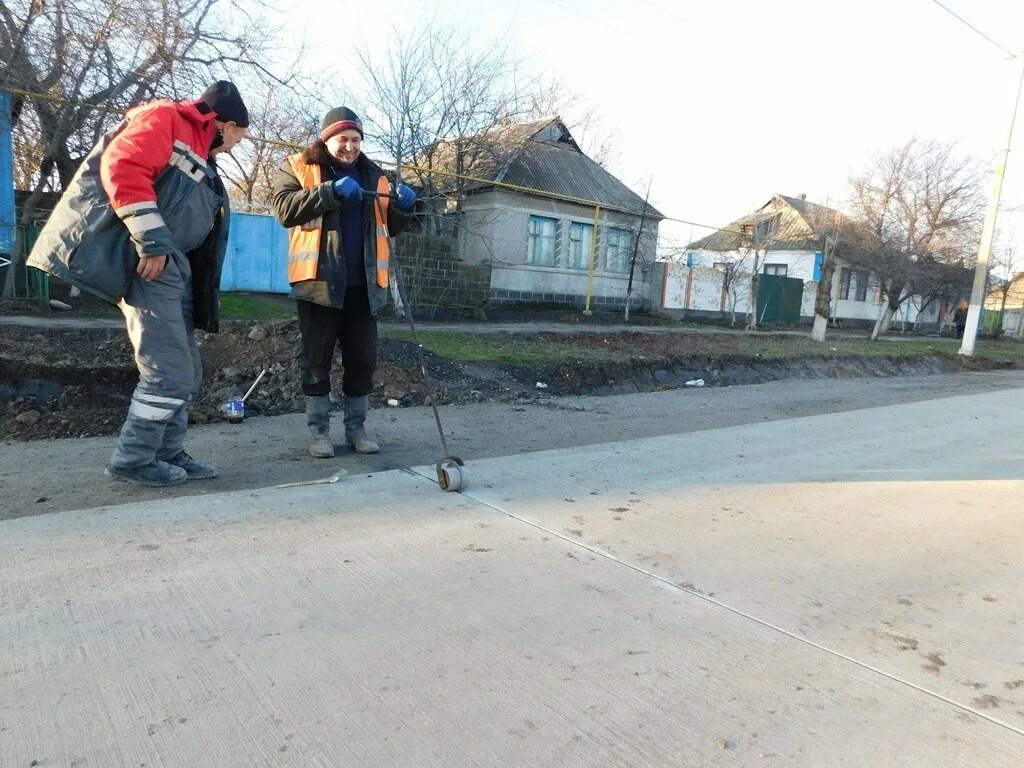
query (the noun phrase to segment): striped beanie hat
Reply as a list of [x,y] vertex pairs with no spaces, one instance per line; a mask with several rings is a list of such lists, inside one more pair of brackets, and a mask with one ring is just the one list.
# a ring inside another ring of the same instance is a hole
[[354,111],[346,107],[339,107],[329,111],[324,118],[320,135],[320,139],[325,142],[332,136],[346,129],[354,129],[364,138],[364,133],[361,121]]

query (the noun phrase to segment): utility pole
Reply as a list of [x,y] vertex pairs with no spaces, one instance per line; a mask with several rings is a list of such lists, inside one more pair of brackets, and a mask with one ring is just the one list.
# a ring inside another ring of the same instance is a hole
[[990,256],[1001,199],[1004,176],[1012,141],[1022,88],[1024,88],[1024,61],[1022,61],[1020,78],[1007,138],[1006,148],[1001,153],[995,169],[994,186],[985,218],[979,250],[966,325],[959,354],[965,356],[973,356],[984,302]]

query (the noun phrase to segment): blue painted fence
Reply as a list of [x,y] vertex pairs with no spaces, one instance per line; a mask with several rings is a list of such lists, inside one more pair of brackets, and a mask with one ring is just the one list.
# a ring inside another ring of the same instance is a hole
[[13,178],[12,128],[10,116],[11,100],[9,93],[0,92],[0,292],[2,292],[6,265],[14,243],[15,210]]
[[222,291],[246,291],[289,294],[290,288],[287,278],[288,233],[272,216],[246,213],[232,213],[227,250],[224,262],[220,287]]

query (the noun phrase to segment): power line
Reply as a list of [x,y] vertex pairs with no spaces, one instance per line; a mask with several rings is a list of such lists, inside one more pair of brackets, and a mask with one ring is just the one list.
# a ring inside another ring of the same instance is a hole
[[637,0],[641,3],[677,20],[678,21],[685,24],[689,24],[690,22],[674,12],[657,5],[649,0]]
[[996,41],[976,26],[961,16],[944,4],[938,0],[930,0],[935,4],[969,28],[988,42],[1001,50],[1012,58],[1022,58],[1021,54],[1012,52],[1007,48]]
[[637,40],[643,42],[649,42],[632,32],[619,26],[614,25],[600,18],[563,4],[554,0],[544,0],[542,1],[552,6],[607,27],[620,34],[624,34]]
[[[505,189],[545,199],[591,208],[598,207],[604,210],[638,216],[641,212],[623,207],[602,204],[601,202],[552,192],[538,188],[522,186],[480,177],[423,167],[412,164],[402,164],[402,170],[478,183],[497,188]],[[106,108],[81,100],[76,100],[15,88],[4,88],[8,92],[31,98],[79,106],[85,106],[107,114],[124,114],[121,110]],[[728,225],[721,227],[670,216],[662,215],[662,220],[744,237],[749,234],[738,230],[730,229]],[[246,135],[246,139],[255,143],[260,143],[287,149],[300,151],[304,149],[303,145],[256,135]],[[380,165],[391,167],[397,167],[393,161],[373,159]],[[788,242],[774,238],[766,238],[765,242],[778,243]]]

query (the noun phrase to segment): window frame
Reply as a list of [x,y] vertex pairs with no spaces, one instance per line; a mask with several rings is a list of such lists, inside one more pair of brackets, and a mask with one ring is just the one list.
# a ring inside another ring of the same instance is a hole
[[857,277],[857,287],[854,300],[858,302],[867,302],[867,295],[869,275],[869,270],[859,270],[855,273]]
[[[588,222],[570,221],[568,247],[566,262],[566,268],[579,271],[589,271],[590,267],[594,241],[594,225]],[[580,243],[579,261],[574,259],[574,243]],[[577,231],[581,232],[586,236],[580,239],[574,239],[573,234]]]
[[849,300],[849,293],[851,285],[852,275],[852,270],[848,267],[840,267],[840,273],[839,284],[837,292],[837,300]]
[[[628,275],[630,270],[631,250],[634,244],[633,240],[634,234],[631,230],[619,227],[609,226],[606,229],[605,244],[606,242],[604,265],[607,273]],[[612,234],[616,235],[614,249],[614,253],[622,256],[622,269],[615,269],[613,265],[613,245]],[[625,236],[624,248],[620,240],[621,235]]]
[[[554,268],[558,266],[559,258],[559,219],[535,214],[529,214],[527,232],[526,265],[547,268]],[[551,242],[551,263],[541,263],[537,259],[538,244],[547,242]],[[534,227],[535,222],[542,225],[550,223],[552,227],[552,231],[550,235],[543,234],[539,231],[535,232]]]
[[[766,275],[786,277],[788,276],[788,264],[784,263],[765,263],[763,266],[762,274]],[[780,275],[778,271],[779,267],[783,270]],[[769,268],[773,268],[774,271],[768,272]]]

